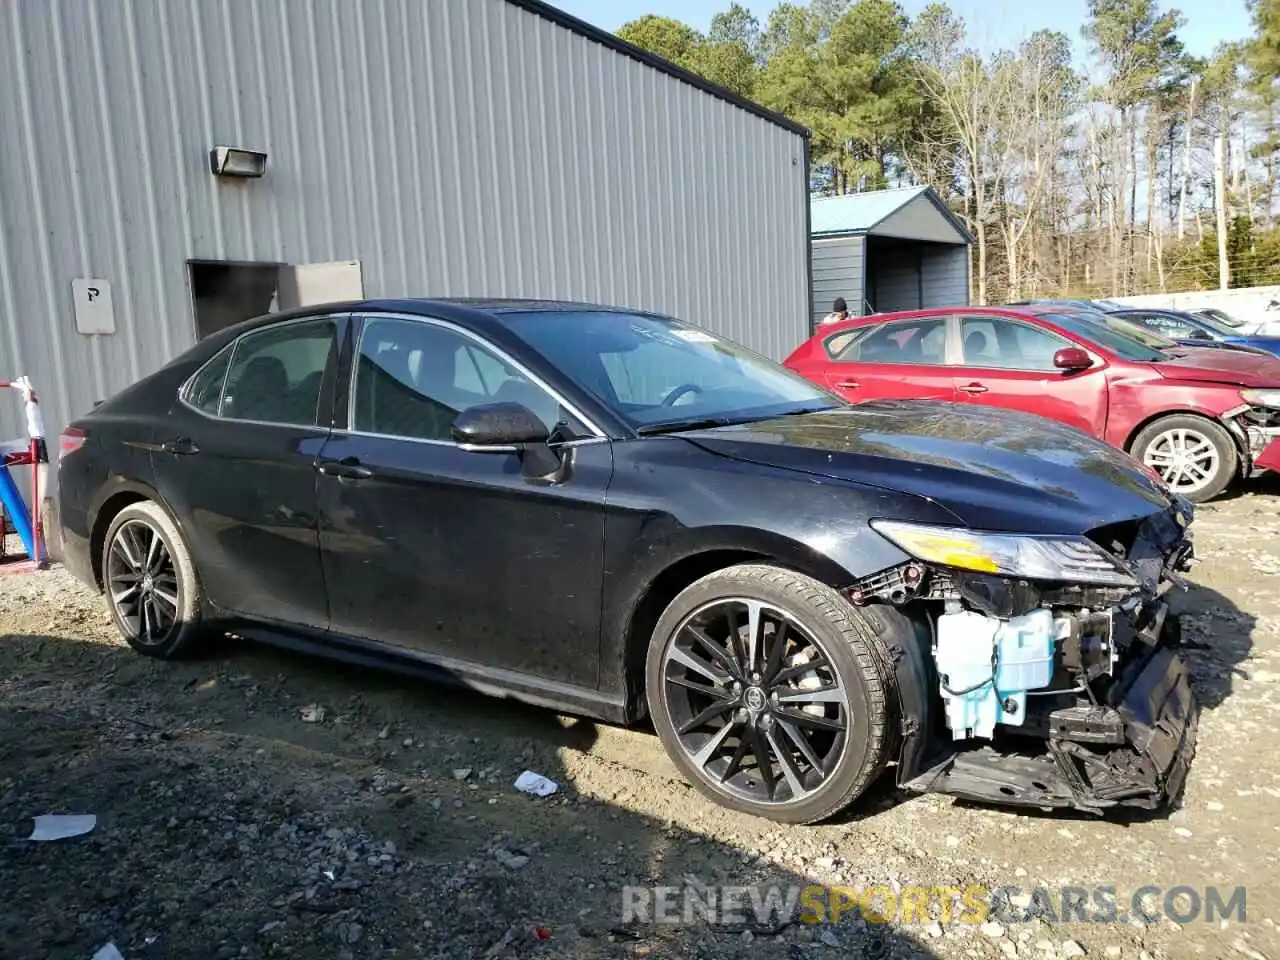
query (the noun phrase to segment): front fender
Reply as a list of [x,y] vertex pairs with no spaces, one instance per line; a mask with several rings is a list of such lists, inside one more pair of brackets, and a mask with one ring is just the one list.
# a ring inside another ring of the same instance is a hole
[[647,632],[670,600],[688,584],[720,567],[747,560],[765,560],[792,568],[837,588],[908,560],[907,555],[873,531],[868,520],[883,516],[929,523],[955,524],[952,512],[922,497],[722,457],[676,437],[615,444],[615,471],[607,494],[601,630],[601,686],[603,691],[633,699],[636,645],[648,645]]

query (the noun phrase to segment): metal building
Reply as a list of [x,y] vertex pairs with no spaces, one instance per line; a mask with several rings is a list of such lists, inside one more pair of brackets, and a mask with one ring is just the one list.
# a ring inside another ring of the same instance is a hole
[[[274,308],[360,296],[479,295],[580,299],[657,310],[698,322],[780,359],[805,337],[809,301],[807,131],[536,0],[12,0],[0,8],[0,379],[28,374],[40,388],[48,432],[185,350],[202,333]],[[19,404],[0,396],[0,439],[23,433]]]
[[969,249],[974,239],[931,187],[910,187],[812,200],[812,319],[815,324],[826,314],[837,297],[843,297],[854,315],[964,304],[969,302],[970,262]]

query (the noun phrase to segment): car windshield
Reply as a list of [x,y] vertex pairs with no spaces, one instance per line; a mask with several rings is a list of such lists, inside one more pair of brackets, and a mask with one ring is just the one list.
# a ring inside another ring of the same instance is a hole
[[1190,319],[1199,325],[1210,329],[1222,336],[1231,337],[1236,337],[1240,336],[1240,331],[1210,315],[1198,314],[1190,317]]
[[[1174,347],[1173,342],[1149,333],[1126,321],[1099,313],[1095,314],[1081,311],[1043,314],[1044,318],[1065,330],[1108,350],[1125,360],[1144,362],[1157,362],[1167,359],[1167,355],[1147,342],[1152,340]],[[1118,325],[1136,330],[1138,336],[1133,335],[1126,329],[1117,329]]]
[[1226,312],[1216,308],[1204,308],[1194,312],[1196,316],[1208,318],[1225,325],[1225,328],[1233,330],[1243,325],[1242,321]]
[[835,408],[843,403],[782,366],[696,326],[666,317],[605,311],[540,311],[506,313],[509,329],[547,359],[578,386],[618,412],[632,427],[643,433],[764,419],[768,417]]
[[1158,334],[1136,322],[1119,316],[1108,314],[1101,314],[1097,320],[1104,324],[1113,332],[1135,340],[1155,350],[1166,350],[1178,346],[1177,342]]

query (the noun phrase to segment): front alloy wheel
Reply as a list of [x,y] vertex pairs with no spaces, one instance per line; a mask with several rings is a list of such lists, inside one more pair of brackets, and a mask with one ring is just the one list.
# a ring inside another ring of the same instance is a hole
[[872,632],[861,628],[859,612],[826,586],[801,575],[769,566],[743,565],[709,575],[676,598],[658,625],[649,657],[648,685],[651,714],[664,745],[684,774],[705,793],[727,806],[786,822],[808,822],[829,816],[850,803],[882,768],[885,749],[885,680]]

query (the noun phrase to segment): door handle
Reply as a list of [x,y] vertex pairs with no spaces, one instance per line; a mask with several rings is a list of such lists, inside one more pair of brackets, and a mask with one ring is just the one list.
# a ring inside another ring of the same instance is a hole
[[350,479],[355,480],[371,478],[374,474],[372,470],[361,465],[357,457],[347,457],[339,460],[329,460],[320,462],[317,467],[320,473],[340,479]]
[[199,452],[199,447],[193,440],[184,437],[169,440],[162,443],[161,450],[167,453],[177,455],[192,455]]
[[988,388],[980,383],[971,383],[958,387],[959,391],[968,394],[979,394],[988,392]]
[[836,381],[835,387],[845,389],[858,389],[860,386],[860,382],[856,380],[848,379]]

